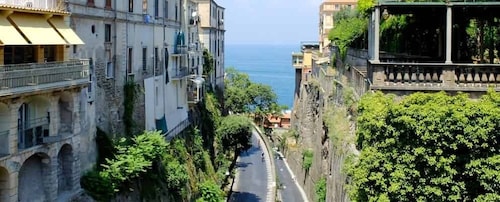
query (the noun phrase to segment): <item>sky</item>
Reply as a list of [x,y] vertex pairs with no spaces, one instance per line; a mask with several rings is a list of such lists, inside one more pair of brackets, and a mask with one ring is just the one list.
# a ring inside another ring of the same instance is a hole
[[322,0],[214,0],[221,6],[225,8],[224,25],[226,30],[225,35],[226,44],[297,44],[303,41],[318,41],[319,37],[319,6]]

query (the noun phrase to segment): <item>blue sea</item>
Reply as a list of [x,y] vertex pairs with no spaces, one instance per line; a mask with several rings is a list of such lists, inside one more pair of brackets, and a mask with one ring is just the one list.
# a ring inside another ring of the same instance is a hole
[[293,106],[293,97],[295,78],[294,69],[292,65],[292,58],[291,53],[300,51],[300,44],[284,45],[265,45],[249,44],[241,45],[231,44],[226,44],[225,49],[225,67],[233,67],[241,72],[247,73],[253,82],[270,85],[278,97],[278,103],[281,105],[286,105],[290,110]]

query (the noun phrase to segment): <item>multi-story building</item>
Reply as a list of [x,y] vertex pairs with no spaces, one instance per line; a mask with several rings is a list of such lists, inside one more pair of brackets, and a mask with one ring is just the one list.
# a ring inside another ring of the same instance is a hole
[[354,9],[357,4],[357,0],[323,0],[320,6],[319,17],[319,42],[320,48],[319,50],[323,53],[328,53],[330,49],[329,50],[330,41],[328,38],[329,31],[334,27],[334,14],[342,9]]
[[136,122],[136,131],[158,129],[166,133],[173,130],[177,131],[189,124],[188,116],[189,104],[199,101],[199,89],[196,84],[204,81],[200,78],[202,63],[202,57],[200,45],[197,41],[197,19],[196,4],[189,0],[164,0],[160,1],[136,0],[119,1],[115,0],[98,1],[90,0],[70,0],[69,6],[72,11],[72,21],[76,26],[76,31],[88,45],[83,48],[73,51],[76,56],[90,59],[93,67],[91,71],[93,89],[90,96],[96,106],[96,123],[98,127],[111,134],[119,134],[124,132],[123,115],[125,110],[123,106],[124,98],[124,85],[128,82],[132,82],[138,85],[140,90],[134,108],[133,118]]
[[66,201],[68,197],[80,190],[79,185],[80,174],[94,165],[96,154],[94,141],[95,135],[94,106],[87,98],[89,78],[89,60],[71,57],[71,53],[80,48],[84,44],[77,34],[69,27],[69,17],[64,1],[54,0],[0,0],[0,196],[1,202],[33,201]]
[[295,99],[299,94],[300,86],[302,82],[307,80],[310,75],[312,71],[313,63],[313,58],[317,57],[319,50],[319,46],[318,42],[301,42],[301,52],[292,52],[292,64],[295,69],[295,81]]
[[225,73],[224,68],[224,36],[225,32],[224,23],[224,13],[225,9],[221,6],[217,4],[214,0],[195,0],[198,4],[198,9],[200,17],[200,23],[201,27],[200,34],[200,39],[204,47],[212,54],[214,63],[213,65],[214,69],[210,76],[209,80],[211,84],[216,84],[212,87],[217,87],[222,90],[224,89],[224,77]]

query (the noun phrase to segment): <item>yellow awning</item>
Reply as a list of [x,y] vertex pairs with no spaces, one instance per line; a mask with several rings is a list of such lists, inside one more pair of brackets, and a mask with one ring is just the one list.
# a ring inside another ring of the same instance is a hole
[[65,41],[47,21],[42,15],[20,14],[13,14],[8,17],[14,22],[14,23],[28,39],[32,45],[56,45],[67,44]]
[[0,44],[7,45],[27,45],[28,43],[20,33],[16,30],[4,16],[0,16]]
[[66,24],[64,21],[63,17],[53,17],[49,19],[49,23],[51,23],[54,28],[59,32],[68,43],[69,44],[75,45],[78,44],[84,44],[84,43],[74,31],[68,26]]

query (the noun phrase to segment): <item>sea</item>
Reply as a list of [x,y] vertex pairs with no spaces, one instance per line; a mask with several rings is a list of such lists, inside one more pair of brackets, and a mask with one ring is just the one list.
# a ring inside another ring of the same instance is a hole
[[295,76],[294,69],[292,65],[292,59],[291,52],[300,52],[300,44],[281,45],[265,44],[225,44],[225,67],[233,67],[239,71],[248,74],[252,82],[266,84],[271,86],[273,90],[277,95],[279,105],[286,105],[291,110],[293,106],[294,89],[295,81]]

